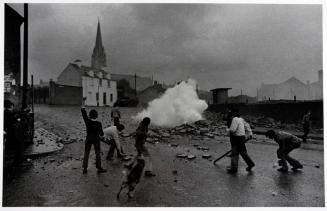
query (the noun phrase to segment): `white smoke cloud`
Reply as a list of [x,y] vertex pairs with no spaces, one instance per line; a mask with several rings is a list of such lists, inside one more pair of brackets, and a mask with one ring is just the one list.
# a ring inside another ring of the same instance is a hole
[[197,121],[202,119],[202,114],[204,110],[208,107],[207,103],[203,100],[199,99],[196,92],[196,82],[189,78],[187,82],[183,81],[179,84],[172,88],[167,89],[163,95],[156,99],[150,102],[148,108],[147,108],[139,113],[133,118],[137,120],[141,120],[145,117],[151,117],[151,123],[158,126],[173,127],[178,125],[192,122]]

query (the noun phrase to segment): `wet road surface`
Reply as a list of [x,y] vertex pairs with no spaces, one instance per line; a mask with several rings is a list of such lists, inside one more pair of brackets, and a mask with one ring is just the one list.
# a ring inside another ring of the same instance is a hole
[[[128,199],[124,193],[118,201],[115,196],[122,182],[124,173],[123,160],[105,161],[105,154],[108,150],[108,146],[102,144],[102,164],[109,172],[102,174],[97,174],[94,163],[95,158],[93,148],[90,155],[88,175],[83,175],[81,166],[84,147],[85,127],[77,107],[62,108],[42,106],[36,108],[36,113],[37,126],[41,126],[63,137],[77,138],[77,141],[65,146],[62,151],[32,160],[33,165],[25,168],[11,178],[5,181],[3,196],[3,206],[143,206],[205,206],[324,206],[324,181],[323,146],[318,150],[298,149],[291,153],[293,157],[299,159],[304,165],[303,171],[297,172],[280,173],[273,166],[276,161],[276,154],[277,146],[273,145],[259,144],[251,142],[247,144],[248,153],[256,164],[252,173],[245,172],[245,163],[240,159],[239,173],[234,176],[226,174],[226,168],[229,164],[229,158],[224,158],[218,162],[216,167],[211,161],[231,148],[226,137],[222,137],[217,140],[195,140],[190,137],[172,138],[170,142],[180,144],[176,147],[171,147],[169,143],[147,144],[153,158],[154,170],[157,176],[152,178],[142,178],[136,189],[134,199]],[[132,132],[138,126],[129,118],[136,110],[123,110],[124,119],[123,120],[128,132]],[[133,139],[127,138],[121,142],[128,154],[135,154]],[[194,154],[197,158],[191,161],[175,157],[179,153]],[[197,149],[194,144],[209,147],[209,151],[205,152]],[[210,160],[201,158],[206,152],[214,157]],[[105,122],[106,116],[100,115],[100,120]],[[319,164],[319,168],[314,167]]]

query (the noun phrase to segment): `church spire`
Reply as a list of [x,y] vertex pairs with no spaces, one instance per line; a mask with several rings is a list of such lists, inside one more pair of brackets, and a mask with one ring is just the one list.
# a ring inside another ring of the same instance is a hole
[[95,46],[93,50],[92,58],[92,62],[91,65],[93,68],[100,69],[107,66],[106,61],[106,56],[103,45],[102,44],[101,30],[99,18],[98,19],[98,23],[96,39]]
[[99,18],[98,19],[98,25],[97,30],[96,41],[95,46],[102,46],[102,45],[101,30]]

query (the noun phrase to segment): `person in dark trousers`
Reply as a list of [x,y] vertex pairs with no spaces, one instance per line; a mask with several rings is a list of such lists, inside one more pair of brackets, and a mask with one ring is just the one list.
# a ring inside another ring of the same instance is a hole
[[[232,125],[231,124],[233,118],[232,114],[233,106],[232,104],[229,104],[227,105],[228,113],[224,116],[223,120],[226,121],[227,128],[228,128]],[[232,134],[230,133],[229,132],[230,142],[231,144],[231,141],[232,137],[231,139]],[[231,157],[230,153],[229,155],[226,156]]]
[[238,169],[238,165],[239,153],[248,166],[246,169],[246,171],[250,172],[255,165],[251,158],[249,156],[245,145],[246,137],[246,132],[248,132],[250,140],[252,137],[252,131],[249,125],[244,119],[240,117],[240,113],[237,109],[233,109],[231,113],[231,115],[235,118],[233,118],[230,126],[227,131],[231,134],[231,144],[232,148],[231,159],[231,166],[227,170],[228,174],[233,174],[237,173]]
[[120,122],[121,114],[118,108],[117,102],[115,103],[114,104],[111,112],[111,116],[113,123],[114,121],[114,126],[116,126],[120,125]]
[[308,142],[307,141],[307,138],[310,131],[310,119],[311,111],[309,110],[308,109],[303,117],[302,121],[303,131],[304,135],[303,133],[303,138],[302,138],[304,143]]
[[230,126],[233,118],[232,114],[233,106],[232,104],[228,104],[227,107],[228,111],[227,115],[222,119],[227,122],[226,123],[226,124],[229,129]]
[[153,172],[151,156],[148,150],[145,146],[145,144],[147,136],[148,128],[150,124],[151,120],[149,117],[145,117],[140,123],[137,129],[136,128],[135,146],[137,151],[137,155],[134,160],[131,164],[126,165],[127,168],[131,168],[134,164],[135,163],[137,158],[143,156],[146,161],[145,174],[145,176],[149,177],[156,176]]
[[282,172],[286,172],[288,171],[288,167],[287,162],[292,166],[292,171],[296,171],[303,168],[303,166],[300,162],[289,156],[289,153],[293,150],[300,147],[301,145],[301,139],[289,133],[282,131],[277,132],[273,130],[268,130],[265,135],[269,138],[274,140],[279,146],[278,150],[277,151],[277,156],[279,160],[278,164],[282,167],[277,170]]
[[108,127],[103,130],[104,134],[104,137],[107,139],[110,146],[106,159],[109,160],[113,160],[113,157],[116,149],[117,152],[117,157],[119,158],[123,158],[124,156],[123,149],[120,142],[119,133],[120,132],[125,129],[124,125],[120,124],[117,126],[112,126]]
[[96,156],[96,168],[98,169],[97,173],[103,173],[107,171],[101,167],[100,143],[100,140],[104,134],[102,129],[102,125],[101,122],[97,121],[96,120],[98,116],[98,114],[96,110],[92,109],[89,113],[89,117],[88,117],[84,106],[81,109],[82,114],[86,127],[87,134],[85,144],[85,149],[83,163],[83,174],[87,174],[88,162],[89,156],[92,145],[94,146],[94,148]]
[[11,101],[7,100],[5,100],[4,103],[4,128],[5,136],[4,136],[6,143],[4,144],[9,145],[13,145],[15,132],[15,123],[17,122],[15,117],[14,116],[14,111],[13,113],[14,105]]

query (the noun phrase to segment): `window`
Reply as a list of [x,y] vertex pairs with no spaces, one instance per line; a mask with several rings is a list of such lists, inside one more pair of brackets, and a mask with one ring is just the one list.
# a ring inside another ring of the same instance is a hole
[[97,91],[96,96],[96,100],[98,103],[99,99],[99,93]]
[[102,86],[102,79],[99,79],[99,86]]
[[113,94],[110,94],[110,101],[113,102]]
[[107,80],[107,87],[110,88],[110,80]]
[[103,96],[103,104],[106,105],[107,104],[106,101],[106,93],[104,91]]

